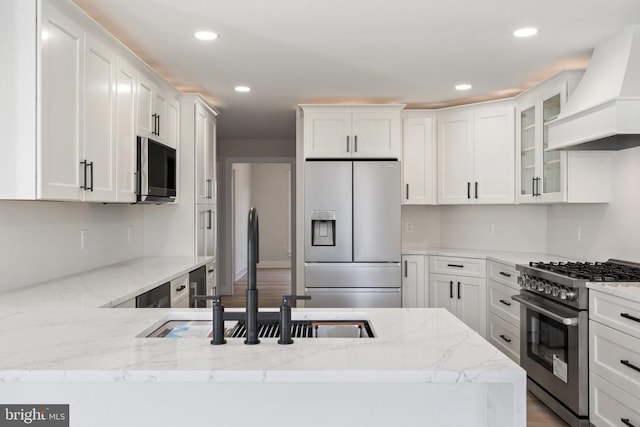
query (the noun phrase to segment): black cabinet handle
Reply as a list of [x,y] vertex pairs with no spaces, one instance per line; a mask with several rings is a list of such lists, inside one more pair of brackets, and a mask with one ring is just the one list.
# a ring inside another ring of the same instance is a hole
[[87,189],[92,192],[94,191],[94,162],[90,162],[86,165],[91,168],[90,181],[91,179],[91,186]]
[[407,278],[408,276],[408,262],[406,259],[404,262],[404,268],[405,272],[404,273],[404,277]]
[[474,193],[475,199],[478,199],[478,182],[475,182],[475,189]]
[[464,265],[456,264],[447,264],[448,268],[449,267],[464,268]]
[[471,187],[471,183],[469,182],[468,181],[467,190],[467,198],[470,199],[471,199],[470,191]]
[[640,318],[630,315],[627,313],[621,313],[620,316],[636,322],[640,322]]
[[532,177],[532,196],[536,196],[535,187],[535,177]]
[[354,137],[354,152],[357,152],[358,150],[358,138],[356,134]]
[[160,116],[161,115],[157,114],[157,123],[158,121],[157,129],[157,133],[156,135],[160,136],[160,126],[161,128]]
[[186,287],[186,285],[182,285],[180,286],[175,290],[179,292],[180,291],[184,290]]
[[541,178],[537,177],[535,178],[536,188],[536,196],[541,196],[539,186]]
[[628,418],[622,418],[620,419],[622,423],[629,427],[635,427],[635,425],[630,422]]
[[408,201],[409,197],[409,185],[407,182],[406,187],[406,198]]
[[453,297],[453,281],[450,281],[450,299],[454,298]]
[[631,363],[627,360],[620,360],[620,363],[638,372],[640,372],[640,367],[637,366]]
[[346,151],[349,152],[350,150],[350,145],[349,141],[350,137],[348,134],[346,137]]
[[81,189],[86,190],[87,190],[87,164],[86,160],[84,160],[80,162],[80,164],[83,168],[83,182],[80,186]]
[[461,290],[460,285],[461,287],[461,282],[458,281],[457,284],[457,299],[461,299]]
[[500,275],[507,277],[511,277],[512,275],[508,273],[503,272],[499,272]]
[[157,114],[153,113],[155,114],[152,114],[153,125],[152,134],[156,135],[156,133],[157,119],[156,121]]
[[500,299],[499,302],[507,306],[511,306],[512,305],[511,303],[506,301],[502,299]]
[[208,217],[208,222],[207,229],[212,229],[212,210],[206,210]]
[[498,336],[508,343],[510,343],[512,340],[508,337],[503,334],[502,334]]

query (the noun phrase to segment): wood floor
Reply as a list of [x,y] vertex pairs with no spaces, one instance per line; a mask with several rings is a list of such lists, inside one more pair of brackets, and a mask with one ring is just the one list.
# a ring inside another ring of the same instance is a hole
[[527,427],[569,427],[566,423],[541,402],[537,397],[530,393],[527,394]]
[[[281,303],[283,295],[287,295],[291,293],[291,269],[257,269],[257,278],[259,294],[259,307],[279,307]],[[569,427],[538,399],[532,394],[528,392],[527,401],[527,427]],[[223,296],[223,305],[230,308],[235,307],[240,308],[245,306],[245,294],[247,286],[246,275],[234,283],[234,292],[233,296]]]
[[[282,296],[291,294],[291,269],[257,269],[257,276],[258,298],[260,308],[278,307],[282,304]],[[246,292],[247,286],[247,276],[246,274],[233,284],[233,296],[223,296],[222,300],[225,307],[234,308],[245,307]]]

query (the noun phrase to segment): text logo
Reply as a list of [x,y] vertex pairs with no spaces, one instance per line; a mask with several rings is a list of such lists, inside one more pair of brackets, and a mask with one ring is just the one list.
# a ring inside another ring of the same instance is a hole
[[0,427],[30,426],[41,427],[69,427],[69,405],[62,405],[58,404],[52,405],[29,404],[25,405],[0,405]]

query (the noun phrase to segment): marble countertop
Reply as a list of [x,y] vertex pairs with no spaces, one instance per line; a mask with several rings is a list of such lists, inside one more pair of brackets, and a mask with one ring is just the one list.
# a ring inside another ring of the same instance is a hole
[[[276,338],[262,340],[261,345],[245,346],[242,339],[229,339],[225,346],[212,346],[207,338],[140,338],[136,336],[169,317],[211,318],[209,309],[121,309],[99,308],[112,305],[207,262],[207,258],[142,258],[132,261],[0,294],[0,340],[3,350],[0,354],[0,382],[106,382],[150,382],[173,381],[202,382],[365,382],[373,381],[414,382],[469,382],[496,383],[522,381],[526,375],[522,369],[445,309],[342,309],[338,311],[365,313],[377,335],[372,339],[326,338],[314,339],[296,339],[294,345],[278,346]],[[294,311],[304,314],[322,311],[329,314],[338,310],[299,309]]]
[[544,262],[557,261],[576,261],[564,257],[551,254],[541,253],[515,252],[475,249],[453,248],[427,248],[405,247],[402,251],[403,254],[414,254],[431,255],[450,256],[468,258],[484,258],[488,260],[499,262],[506,264],[513,268],[518,264],[527,264],[531,261],[540,261]]
[[589,289],[629,300],[640,303],[640,283],[636,282],[588,282],[586,285]]

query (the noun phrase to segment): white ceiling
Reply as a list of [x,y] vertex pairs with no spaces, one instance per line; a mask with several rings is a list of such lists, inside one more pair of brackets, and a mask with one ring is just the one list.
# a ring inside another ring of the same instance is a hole
[[[73,0],[179,89],[202,92],[222,113],[219,122],[219,138],[293,138],[295,134],[295,106],[300,103],[358,102],[367,103],[408,103],[410,108],[458,104],[470,100],[510,96],[565,68],[585,67],[594,45],[629,25],[640,23],[640,0],[239,0]],[[513,29],[533,25],[541,31],[532,39],[517,39],[512,36]],[[219,33],[219,40],[208,42],[197,41],[192,34],[203,28]],[[459,82],[470,82],[474,87],[466,93],[456,92],[452,87]],[[247,94],[236,93],[233,88],[239,84],[249,85],[253,90]]]

